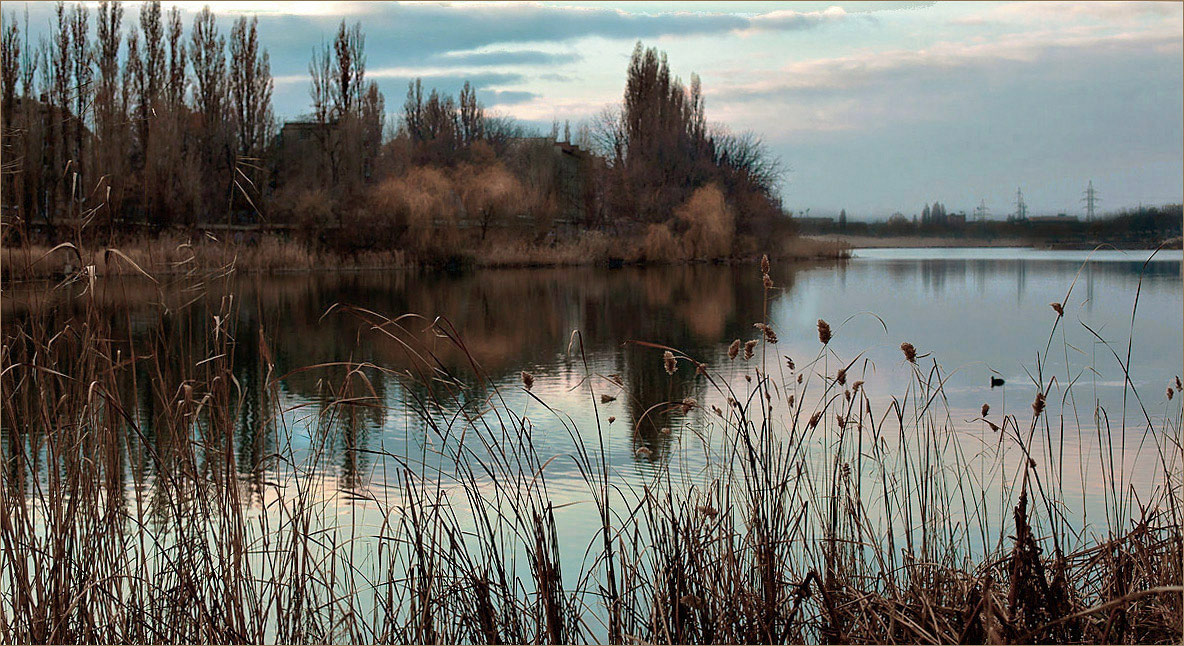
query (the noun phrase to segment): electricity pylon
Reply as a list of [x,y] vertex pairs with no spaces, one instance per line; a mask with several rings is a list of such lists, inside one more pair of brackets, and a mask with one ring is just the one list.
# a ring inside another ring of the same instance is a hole
[[1092,184],[1092,180],[1090,180],[1087,188],[1081,201],[1086,202],[1086,221],[1092,221],[1095,219],[1096,211],[1096,204],[1101,201],[1097,196],[1096,192]]
[[986,221],[989,211],[985,204],[985,199],[981,200],[981,201],[979,206],[975,207],[974,212],[975,217],[976,221],[981,222]]

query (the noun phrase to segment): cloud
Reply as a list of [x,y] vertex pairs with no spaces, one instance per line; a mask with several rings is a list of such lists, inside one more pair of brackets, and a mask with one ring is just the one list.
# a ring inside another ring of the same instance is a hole
[[1103,34],[1089,28],[1076,28],[1058,31],[1036,31],[1006,35],[987,42],[974,43],[943,41],[922,49],[900,49],[885,51],[866,51],[846,56],[794,62],[784,66],[774,74],[765,74],[753,80],[743,80],[744,72],[740,69],[720,76],[739,80],[716,84],[708,89],[709,94],[722,97],[772,98],[791,92],[838,96],[849,90],[865,87],[876,86],[899,93],[898,82],[973,72],[986,73],[1008,64],[1034,64],[1056,58],[1072,58],[1084,55],[1132,56],[1178,52],[1182,49],[1179,30],[1170,28]]
[[[838,7],[819,12],[776,11],[755,16],[716,12],[666,11],[655,13],[632,13],[606,7],[547,6],[535,3],[326,3],[249,2],[244,4],[213,3],[223,31],[228,30],[231,21],[241,14],[255,14],[259,17],[261,43],[269,49],[277,74],[303,72],[313,48],[330,39],[340,20],[363,23],[369,56],[402,64],[441,63],[447,58],[486,58],[490,66],[501,56],[504,64],[549,64],[548,56],[559,62],[571,62],[570,55],[517,52],[474,52],[495,45],[568,42],[591,37],[630,40],[662,37],[722,34],[747,30],[801,30],[842,19],[846,15]],[[53,11],[51,3],[27,3],[33,28],[42,34],[48,31]],[[181,8],[187,27],[203,3],[174,3]],[[138,6],[127,6],[125,23],[134,24],[138,16]]]
[[580,61],[582,57],[575,53],[557,53],[535,50],[497,50],[490,51],[447,52],[433,57],[432,62],[443,65],[468,66],[491,66],[546,65],[550,66],[568,64]]
[[1013,24],[1066,23],[1077,20],[1088,20],[1103,21],[1109,24],[1131,24],[1145,19],[1170,18],[1181,15],[1184,7],[1178,3],[1158,2],[1133,2],[1125,1],[1115,2],[1099,1],[1083,2],[1049,1],[1042,0],[1013,2],[992,6],[982,11],[952,19],[950,23],[958,25],[981,26],[995,24]]
[[850,15],[842,7],[832,6],[823,11],[803,12],[788,10],[780,10],[759,14],[750,19],[749,30],[758,31],[795,31],[809,29],[844,20]]

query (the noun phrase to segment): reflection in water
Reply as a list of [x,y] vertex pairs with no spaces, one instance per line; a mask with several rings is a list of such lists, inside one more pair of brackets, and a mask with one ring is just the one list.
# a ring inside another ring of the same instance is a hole
[[[704,406],[713,394],[686,361],[672,377],[663,370],[660,350],[630,341],[666,344],[717,369],[727,366],[726,347],[735,338],[752,339],[767,307],[755,267],[692,265],[649,269],[546,269],[483,271],[457,276],[408,272],[341,273],[239,277],[226,287],[234,296],[231,360],[243,399],[232,420],[235,462],[246,486],[258,496],[264,476],[259,467],[281,448],[259,422],[278,410],[298,441],[329,448],[326,469],[345,491],[363,489],[382,476],[381,450],[396,453],[431,441],[430,423],[459,412],[431,409],[429,388],[461,393],[474,415],[496,397],[530,414],[538,444],[558,455],[568,450],[568,431],[524,396],[517,383],[520,370],[535,374],[534,394],[571,417],[577,429],[595,428],[589,386],[616,399],[598,404],[601,418],[617,417],[611,427],[613,464],[645,474],[672,454],[705,413],[668,405],[692,396]],[[949,377],[946,387],[955,422],[973,419],[984,400],[996,411],[1023,413],[1034,389],[1026,375],[1037,349],[1043,350],[1053,319],[1047,303],[1061,300],[1082,264],[1078,257],[1059,260],[1057,254],[999,257],[961,253],[915,258],[883,251],[836,265],[783,265],[774,267],[768,315],[781,338],[777,352],[803,363],[818,353],[814,320],[825,317],[837,328],[833,348],[848,359],[861,353],[870,363],[867,389],[890,398],[905,371],[897,347],[906,339],[939,359]],[[149,446],[111,452],[113,474],[149,470],[145,447],[162,457],[160,470],[191,468],[170,458],[187,438],[165,437],[162,402],[184,396],[185,379],[196,371],[189,358],[212,355],[200,345],[224,306],[223,291],[209,286],[204,298],[175,287],[163,293],[147,283],[101,283],[98,297],[111,326],[126,338],[125,356],[157,346],[180,349],[138,364],[125,387]],[[1068,302],[1065,327],[1086,321],[1110,342],[1125,342],[1136,284],[1144,274],[1131,377],[1150,396],[1180,368],[1181,281],[1179,257],[1143,265],[1144,258],[1089,263]],[[1065,335],[1067,363],[1053,351],[1044,373],[1081,376],[1084,365],[1098,373],[1083,376],[1103,403],[1122,392],[1104,352],[1071,353],[1094,342],[1077,327]],[[58,327],[82,310],[71,293],[15,288],[4,293],[5,337],[19,329],[31,309],[51,307]],[[431,327],[435,320],[456,331],[464,346],[459,348]],[[985,388],[992,369],[1008,379],[1004,389]],[[430,358],[416,353],[410,339],[433,351]],[[596,379],[584,381],[584,359]],[[187,309],[177,305],[196,296],[200,301]],[[277,377],[279,390],[269,394],[267,384]]]

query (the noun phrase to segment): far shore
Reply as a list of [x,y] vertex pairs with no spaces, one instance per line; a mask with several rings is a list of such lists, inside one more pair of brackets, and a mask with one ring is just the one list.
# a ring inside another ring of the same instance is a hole
[[552,242],[536,242],[510,237],[458,244],[448,251],[436,250],[429,254],[400,249],[381,249],[340,253],[282,235],[263,234],[245,244],[211,236],[175,232],[156,237],[133,237],[106,245],[88,246],[36,244],[0,247],[0,278],[5,282],[31,280],[64,279],[82,272],[97,277],[127,275],[158,277],[199,272],[279,273],[427,268],[536,268],[549,267],[649,265],[713,262],[718,263],[755,262],[763,253],[776,260],[801,261],[831,261],[850,257],[850,247],[845,244],[798,236],[781,240],[764,249],[756,239],[748,238],[730,255],[704,257],[686,253],[671,241],[669,248],[654,250],[639,240],[591,232]]
[[[853,249],[866,248],[1001,248],[1014,247],[1044,249],[1092,249],[1101,245],[1106,245],[1121,249],[1141,249],[1157,246],[1146,242],[1124,241],[1108,243],[1073,241],[1035,240],[1016,237],[998,238],[941,236],[871,236],[832,234],[804,236],[822,242],[846,245]],[[1165,246],[1171,248],[1181,248],[1181,242],[1179,238],[1165,242]]]

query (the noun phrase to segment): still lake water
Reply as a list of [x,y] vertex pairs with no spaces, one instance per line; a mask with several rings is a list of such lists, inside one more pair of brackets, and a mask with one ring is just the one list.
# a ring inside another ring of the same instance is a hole
[[[1147,419],[1161,432],[1180,404],[1168,402],[1164,391],[1183,364],[1181,251],[1132,251],[1079,252],[1020,249],[879,249],[857,251],[849,262],[774,265],[774,287],[766,299],[756,266],[697,265],[659,268],[482,270],[453,276],[403,271],[245,276],[235,279],[235,376],[247,394],[236,455],[239,471],[249,475],[274,447],[258,447],[252,426],[264,414],[249,404],[265,378],[259,340],[263,339],[275,365],[287,434],[294,451],[328,448],[317,467],[328,488],[354,501],[357,493],[382,490],[392,457],[432,462],[431,448],[442,440],[428,428],[432,421],[444,426],[457,411],[421,409],[426,390],[374,369],[365,372],[382,406],[361,413],[348,437],[321,437],[317,431],[327,390],[342,374],[331,369],[298,370],[311,365],[351,360],[405,372],[415,366],[405,346],[355,315],[330,306],[351,305],[390,317],[416,312],[425,319],[404,319],[401,324],[437,354],[438,366],[471,387],[461,397],[473,413],[494,403],[530,419],[532,441],[545,467],[549,493],[557,504],[575,503],[559,512],[560,538],[578,552],[587,545],[595,512],[573,454],[573,434],[589,443],[601,428],[612,480],[626,488],[647,485],[666,468],[691,481],[712,458],[699,432],[714,419],[709,407],[728,405],[685,361],[674,376],[666,375],[660,350],[634,341],[670,346],[709,366],[740,392],[755,362],[792,385],[786,357],[816,385],[846,364],[881,412],[893,398],[904,403],[916,395],[911,372],[898,347],[906,340],[916,346],[923,375],[938,364],[944,385],[941,418],[972,447],[997,446],[978,419],[984,402],[997,423],[1005,413],[1028,425],[1034,393],[1045,389],[1056,426],[1060,484],[1078,523],[1104,513],[1097,501],[1106,489],[1097,466],[1102,453],[1116,450],[1129,487],[1151,487],[1161,466],[1148,437]],[[125,284],[99,286],[117,324],[139,339],[158,332],[154,291]],[[726,357],[732,339],[755,339],[766,310],[780,341],[748,363]],[[4,326],[19,326],[33,287],[6,290]],[[439,316],[455,329],[467,352],[424,330]],[[828,352],[821,356],[816,323],[821,317],[835,330]],[[661,403],[696,398],[695,410],[663,413]],[[1100,434],[1094,419],[1094,401],[1107,410],[1108,427]],[[1130,384],[1114,354],[1125,362],[1130,339]],[[531,394],[522,389],[522,370],[535,377]],[[825,452],[827,419],[814,441]],[[1061,324],[1049,303],[1064,301]],[[431,465],[448,473],[446,459]],[[1006,383],[991,389],[992,375]],[[474,363],[487,382],[474,378]]]

